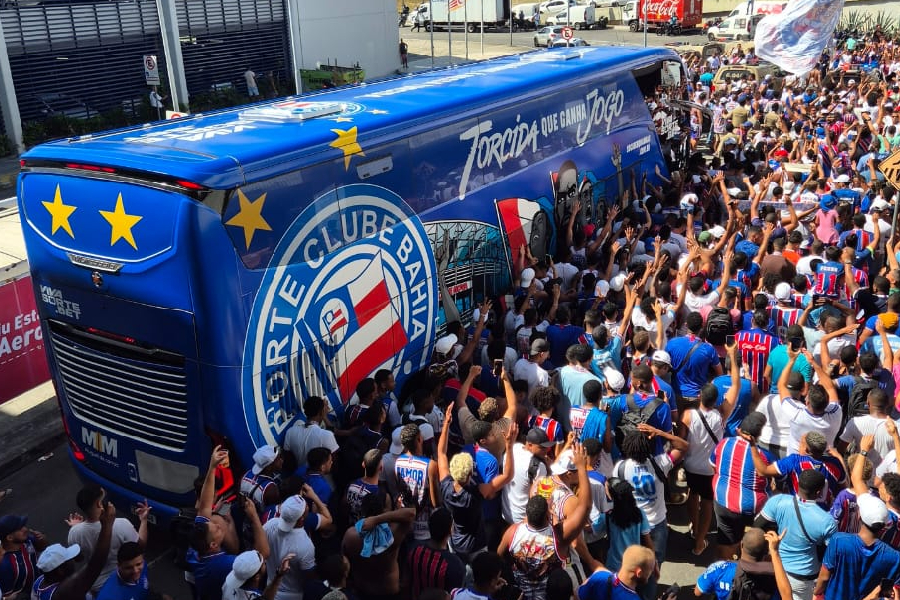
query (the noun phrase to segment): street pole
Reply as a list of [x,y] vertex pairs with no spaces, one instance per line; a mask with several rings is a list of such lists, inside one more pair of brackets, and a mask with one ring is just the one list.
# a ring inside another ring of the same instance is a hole
[[509,8],[510,20],[509,24],[510,38],[510,46],[513,46],[513,29],[512,4],[512,0],[509,0]]
[[452,19],[450,15],[449,6],[448,2],[448,20],[447,24],[448,40],[448,64],[451,65],[453,64],[452,46]]
[[464,38],[465,56],[465,60],[468,61],[469,59],[468,34],[468,20],[467,13],[468,1],[464,1]]
[[647,37],[648,33],[648,28],[646,12],[641,16],[642,2],[645,0],[638,0],[638,13],[640,18],[643,18],[643,43],[644,47],[648,47],[648,41]]
[[481,25],[480,34],[481,54],[483,59],[484,51],[484,2],[487,0],[481,0]]
[[435,66],[435,53],[434,38],[433,15],[433,11],[432,0],[429,0],[429,18],[427,22],[428,29],[430,34],[431,54],[431,64],[432,70]]

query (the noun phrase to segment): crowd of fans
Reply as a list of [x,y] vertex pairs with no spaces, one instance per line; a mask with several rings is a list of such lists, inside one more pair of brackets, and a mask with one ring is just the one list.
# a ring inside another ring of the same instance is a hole
[[[707,567],[693,592],[723,600],[899,598],[894,586],[900,581],[900,435],[895,421],[900,370],[900,249],[890,222],[898,194],[876,167],[900,145],[900,47],[878,32],[866,39],[846,39],[806,78],[738,80],[712,90],[711,75],[722,61],[748,62],[746,52],[689,62],[691,92],[700,107],[683,129],[697,151],[708,145],[711,161],[698,154],[661,189],[645,186],[643,197],[624,198],[595,224],[570,219],[555,259],[535,260],[525,247],[517,261],[516,290],[508,307],[486,299],[470,327],[450,322],[428,369],[398,391],[388,370],[358,383],[354,401],[337,423],[322,398],[306,398],[302,419],[287,431],[282,447],[263,446],[240,481],[230,475],[228,449],[215,448],[194,509],[181,516],[175,551],[196,598],[203,600],[399,599],[658,600],[659,567],[668,557],[667,507],[686,502],[694,555]],[[79,493],[67,545],[49,543],[19,515],[0,517],[0,586],[4,600],[58,600],[147,598],[150,591],[144,559],[149,506],[138,509],[140,528],[119,517],[99,486],[87,486]],[[713,117],[709,137],[701,126],[704,109]]]

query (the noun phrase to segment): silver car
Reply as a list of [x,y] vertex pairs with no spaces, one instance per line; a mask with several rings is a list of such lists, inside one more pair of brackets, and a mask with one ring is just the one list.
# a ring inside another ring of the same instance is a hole
[[535,33],[533,39],[534,47],[544,46],[549,48],[556,39],[562,39],[562,31],[564,27],[557,25],[544,27]]

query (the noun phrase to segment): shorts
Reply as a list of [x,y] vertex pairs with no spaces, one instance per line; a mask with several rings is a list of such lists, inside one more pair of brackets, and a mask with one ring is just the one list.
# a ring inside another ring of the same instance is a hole
[[685,480],[690,491],[698,495],[704,500],[713,500],[713,487],[712,485],[713,475],[707,475],[695,474],[685,470]]
[[716,502],[714,505],[714,511],[717,523],[717,542],[722,545],[734,545],[740,543],[744,534],[746,528],[752,526],[754,521],[754,516],[733,512]]

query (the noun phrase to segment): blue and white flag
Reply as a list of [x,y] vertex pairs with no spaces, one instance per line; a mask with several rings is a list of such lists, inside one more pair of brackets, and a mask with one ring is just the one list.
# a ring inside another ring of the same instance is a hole
[[757,27],[755,37],[755,52],[761,58],[775,64],[784,70],[797,75],[804,75],[813,69],[822,53],[829,43],[840,18],[844,0],[791,0],[780,14],[771,14],[762,19]]

